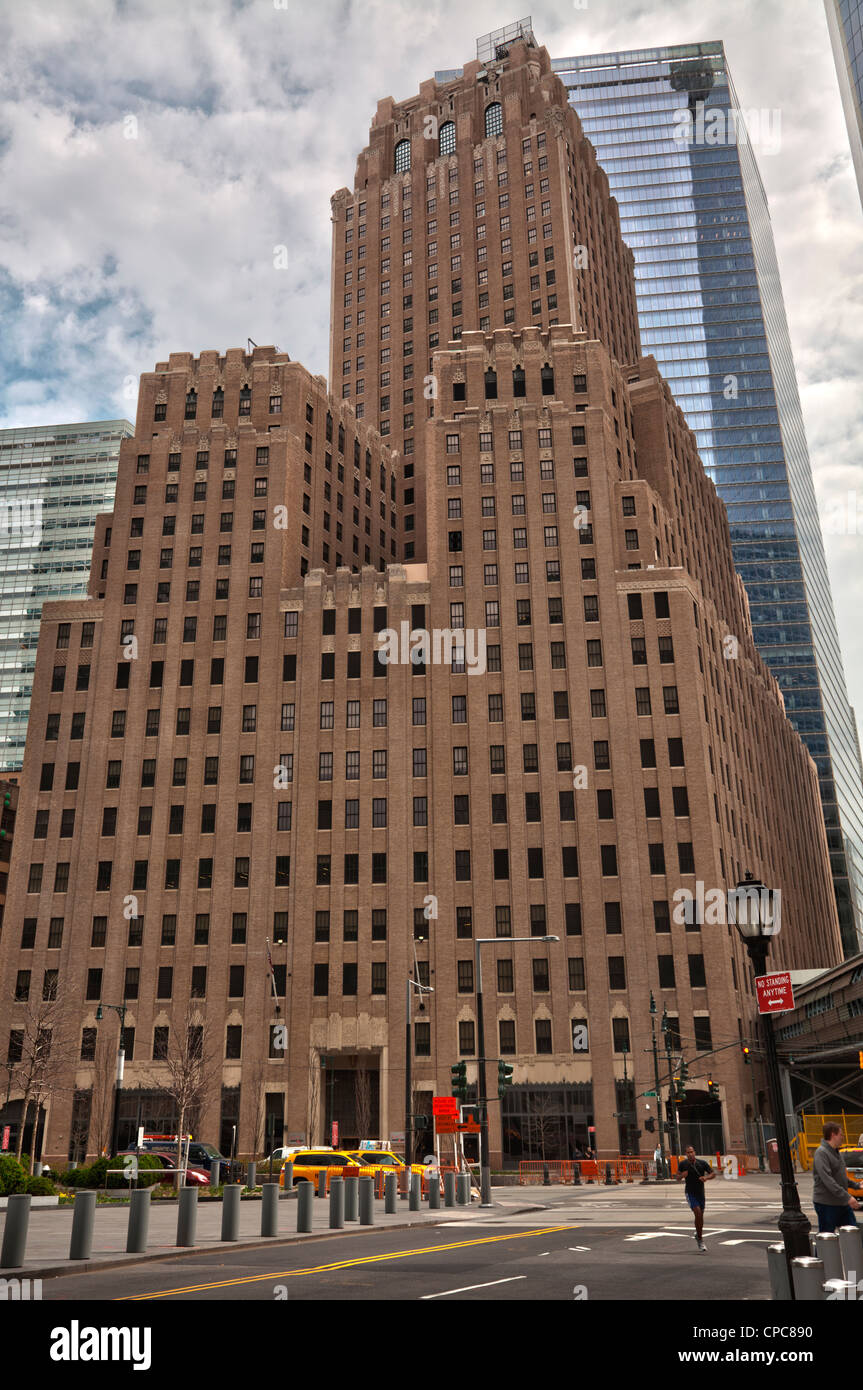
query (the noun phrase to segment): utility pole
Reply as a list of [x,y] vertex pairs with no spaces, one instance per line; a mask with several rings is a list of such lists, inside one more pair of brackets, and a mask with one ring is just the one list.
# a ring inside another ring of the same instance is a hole
[[650,996],[650,1011],[655,1090],[657,1101],[658,1133],[658,1141],[660,1153],[659,1171],[657,1175],[658,1180],[664,1180],[665,1172],[664,1120],[662,1110],[662,1096],[659,1075],[658,1053],[655,1029],[656,1004],[652,990]]
[[680,1139],[679,1126],[674,1097],[674,1072],[671,1047],[670,1027],[666,1008],[663,1012],[661,1023],[664,1038],[669,1078],[669,1103],[671,1107],[673,1130],[676,1151],[679,1157],[680,1151]]

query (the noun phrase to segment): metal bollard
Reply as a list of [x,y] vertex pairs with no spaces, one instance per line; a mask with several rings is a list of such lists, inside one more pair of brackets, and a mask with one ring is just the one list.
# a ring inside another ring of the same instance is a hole
[[24,1263],[31,1202],[31,1194],[16,1194],[9,1197],[8,1201],[0,1261],[0,1267],[5,1268],[23,1267]]
[[145,1253],[147,1249],[151,1196],[150,1188],[132,1191],[130,1195],[130,1202],[126,1249],[126,1253]]
[[815,1256],[823,1261],[825,1275],[825,1280],[836,1279],[843,1280],[844,1274],[839,1235],[835,1233],[818,1233],[815,1238]]
[[429,1209],[434,1210],[440,1209],[441,1202],[440,1185],[440,1176],[438,1170],[432,1169],[429,1174],[428,1181],[428,1203]]
[[284,1179],[284,1191],[288,1191],[292,1190],[294,1185],[293,1178],[293,1160],[288,1160],[283,1169]]
[[196,1187],[184,1187],[180,1189],[178,1205],[177,1246],[195,1246],[198,1191]]
[[543,1185],[547,1186],[551,1185],[550,1180],[550,1175],[548,1165],[547,1163],[543,1163]]
[[42,1175],[43,1167],[43,1163],[40,1161],[35,1161],[33,1168],[33,1176],[37,1177]]
[[410,1176],[409,1199],[409,1211],[419,1211],[421,1207],[421,1174],[411,1172]]
[[613,1185],[613,1181],[611,1164],[607,1162],[605,1166],[605,1185]]
[[470,1205],[471,1195],[470,1175],[465,1173],[459,1173],[457,1176],[456,1191],[456,1200],[458,1205]]
[[221,1235],[221,1241],[235,1241],[239,1239],[240,1205],[242,1187],[238,1182],[224,1185],[223,1192]]
[[92,1250],[93,1229],[97,1197],[96,1191],[90,1192],[78,1192],[75,1196],[69,1258],[72,1260],[89,1258]]
[[358,1221],[358,1188],[359,1178],[357,1174],[344,1179],[345,1209],[345,1221]]
[[578,1186],[582,1182],[580,1170],[580,1163],[576,1160],[573,1164],[573,1185]]
[[374,1225],[374,1178],[370,1175],[363,1175],[358,1179],[359,1191],[359,1219],[361,1225]]
[[254,1189],[257,1184],[257,1168],[256,1161],[252,1160],[248,1163],[247,1181],[246,1186],[250,1189]]
[[318,1171],[317,1190],[316,1195],[320,1198],[326,1197],[327,1193],[327,1179],[328,1175],[327,1170],[322,1168]]
[[863,1242],[860,1228],[856,1226],[844,1226],[839,1229],[838,1234],[843,1270],[845,1279],[857,1281],[863,1278]]
[[278,1217],[279,1187],[277,1183],[264,1183],[262,1187],[261,1237],[274,1237],[278,1235]]
[[212,1188],[220,1185],[221,1179],[220,1174],[221,1164],[217,1159],[210,1162],[210,1184]]
[[456,1175],[453,1171],[449,1170],[444,1173],[444,1203],[445,1207],[453,1207],[456,1203]]
[[384,1183],[385,1211],[386,1214],[392,1214],[396,1213],[398,1199],[397,1176],[395,1172],[390,1172],[385,1175]]
[[329,1229],[342,1229],[345,1223],[344,1179],[340,1177],[333,1177],[330,1184],[329,1205]]
[[768,1271],[771,1288],[771,1300],[776,1301],[793,1301],[789,1274],[788,1263],[784,1244],[780,1243],[769,1246],[767,1250],[768,1266]]
[[791,1261],[794,1295],[796,1301],[824,1301],[824,1266],[822,1260],[809,1257],[798,1257]]
[[313,1219],[314,1188],[310,1181],[303,1181],[297,1184],[297,1233],[308,1233],[312,1231]]

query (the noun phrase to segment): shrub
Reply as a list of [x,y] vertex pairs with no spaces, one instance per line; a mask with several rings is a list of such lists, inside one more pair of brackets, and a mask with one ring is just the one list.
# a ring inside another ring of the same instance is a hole
[[29,1177],[26,1182],[26,1192],[34,1196],[51,1196],[55,1195],[55,1191],[54,1186],[50,1179],[40,1176],[38,1177]]
[[0,1155],[0,1196],[6,1196],[24,1192],[27,1176],[23,1166],[11,1155]]
[[[143,1153],[138,1155],[138,1187],[150,1187],[161,1182],[163,1170],[160,1161],[154,1155]],[[124,1188],[128,1190],[130,1183],[127,1175],[124,1156],[118,1156],[106,1162],[106,1170],[110,1170],[106,1183],[111,1188]],[[136,1185],[133,1180],[132,1187]]]

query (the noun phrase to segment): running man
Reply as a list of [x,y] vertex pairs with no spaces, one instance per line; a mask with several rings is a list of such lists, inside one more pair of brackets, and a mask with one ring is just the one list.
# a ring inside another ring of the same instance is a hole
[[696,1241],[699,1252],[707,1254],[707,1248],[703,1240],[703,1232],[705,1201],[704,1184],[716,1176],[709,1162],[697,1158],[694,1148],[690,1146],[685,1150],[686,1158],[678,1164],[677,1179],[685,1178],[685,1193],[688,1204],[694,1215]]

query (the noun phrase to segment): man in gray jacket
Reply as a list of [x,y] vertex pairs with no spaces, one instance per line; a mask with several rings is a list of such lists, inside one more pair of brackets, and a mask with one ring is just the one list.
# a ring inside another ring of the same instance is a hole
[[824,1124],[822,1141],[814,1156],[813,1163],[814,1184],[813,1191],[813,1200],[819,1224],[819,1232],[834,1232],[841,1226],[857,1224],[854,1212],[861,1205],[848,1191],[848,1179],[844,1159],[838,1151],[843,1141],[843,1131],[836,1122]]

